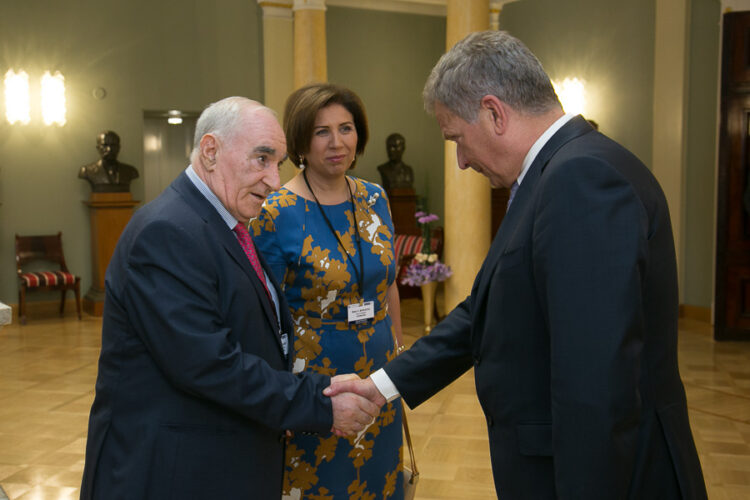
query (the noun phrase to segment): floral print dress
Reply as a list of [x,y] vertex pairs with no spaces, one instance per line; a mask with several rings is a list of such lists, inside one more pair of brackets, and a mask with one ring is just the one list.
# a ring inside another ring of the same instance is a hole
[[[252,224],[253,239],[284,289],[295,325],[293,344],[294,372],[307,370],[329,375],[353,373],[365,378],[395,356],[391,319],[387,313],[387,291],[395,278],[396,268],[393,251],[393,227],[385,193],[380,186],[352,177],[356,187],[353,193],[354,213],[351,200],[335,205],[318,205],[284,188],[268,197],[259,217]],[[325,500],[403,498],[401,402],[397,400],[385,405],[373,423],[357,436],[340,438],[334,435],[296,435],[290,439],[287,448],[283,488],[284,498]],[[366,301],[374,301],[374,318],[358,325],[347,321],[347,305],[359,303],[362,298]],[[321,207],[337,233],[338,239],[332,232],[321,212]],[[364,293],[360,294],[360,276]]]

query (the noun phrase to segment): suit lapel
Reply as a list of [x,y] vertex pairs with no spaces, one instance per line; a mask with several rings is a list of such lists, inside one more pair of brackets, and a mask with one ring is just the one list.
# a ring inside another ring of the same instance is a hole
[[287,360],[290,371],[292,368],[293,356],[288,355],[292,348],[293,334],[294,333],[292,319],[289,313],[290,309],[283,290],[277,281],[271,269],[266,262],[261,252],[256,252],[261,265],[269,279],[271,285],[274,289],[279,303],[279,316],[277,326],[279,341],[283,353],[283,348],[280,335],[287,334]]
[[475,284],[472,293],[477,299],[476,303],[482,305],[489,288],[489,281],[500,258],[506,251],[508,243],[518,227],[533,198],[536,185],[548,163],[562,146],[574,139],[592,130],[591,126],[581,115],[572,118],[555,133],[542,148],[528,170],[516,193],[511,206],[505,216],[491,246],[479,277]]
[[[229,229],[224,221],[210,203],[198,190],[184,172],[172,183],[172,187],[180,193],[196,211],[206,223],[215,236],[216,241],[223,246],[225,250],[235,262],[248,277],[256,292],[260,297],[265,316],[281,350],[281,340],[278,334],[279,328],[271,302],[267,297],[265,288],[252,267],[247,257],[233,232]],[[266,273],[270,273],[259,252],[259,258]]]

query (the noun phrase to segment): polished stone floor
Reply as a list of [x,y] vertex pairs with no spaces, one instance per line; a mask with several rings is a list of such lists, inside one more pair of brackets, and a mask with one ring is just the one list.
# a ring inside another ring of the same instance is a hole
[[[30,313],[27,326],[13,324],[0,330],[0,485],[10,499],[54,499],[77,498],[83,464],[88,411],[92,401],[97,359],[100,346],[100,319],[85,315],[80,322],[70,309],[63,320],[48,312]],[[750,343],[717,343],[711,339],[710,324],[687,320],[681,321],[679,354],[682,374],[688,397],[691,421],[711,500],[750,499]],[[417,490],[417,499],[485,499],[494,497],[485,422],[475,395],[472,374],[467,373],[449,387],[409,414],[421,477]],[[408,344],[422,333],[421,301],[410,299],[403,302],[403,321]]]

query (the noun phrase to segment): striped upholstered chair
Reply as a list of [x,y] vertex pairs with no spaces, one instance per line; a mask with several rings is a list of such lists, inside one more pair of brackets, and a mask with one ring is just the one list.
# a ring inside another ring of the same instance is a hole
[[[26,292],[34,290],[58,290],[62,293],[60,305],[60,315],[63,315],[65,303],[65,295],[68,290],[74,290],[78,317],[81,320],[80,278],[70,273],[66,265],[62,247],[61,231],[54,235],[28,236],[15,235],[15,250],[19,291],[19,318],[21,325],[26,323]],[[45,262],[45,265],[54,264],[52,269],[39,268],[37,262]],[[24,269],[33,262],[34,270]]]

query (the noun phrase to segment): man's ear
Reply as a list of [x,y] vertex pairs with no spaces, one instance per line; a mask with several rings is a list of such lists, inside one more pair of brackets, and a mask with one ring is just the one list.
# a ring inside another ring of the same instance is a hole
[[205,134],[201,139],[199,144],[200,148],[200,155],[201,161],[206,169],[210,171],[215,168],[216,160],[216,156],[218,148],[218,142],[216,137],[211,134]]
[[499,135],[505,134],[508,124],[508,110],[506,104],[493,95],[485,95],[480,102],[480,111],[486,111],[486,119],[490,120],[492,126],[495,132]]

